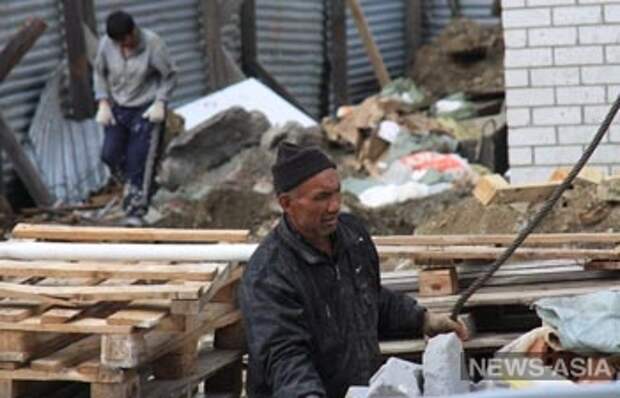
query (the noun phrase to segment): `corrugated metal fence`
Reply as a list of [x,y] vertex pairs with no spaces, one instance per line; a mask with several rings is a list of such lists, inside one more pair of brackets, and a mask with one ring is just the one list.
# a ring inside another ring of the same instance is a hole
[[[256,15],[258,60],[315,118],[321,117],[325,109],[333,110],[330,104],[323,103],[328,96],[327,42],[328,38],[326,0],[256,0]],[[50,28],[0,86],[0,109],[10,125],[24,140],[45,83],[62,60],[66,58],[61,27],[62,15],[61,0],[0,0],[0,47],[4,46],[9,38],[26,18],[36,16],[43,18]],[[100,34],[104,32],[104,19],[111,10],[122,8],[133,14],[139,24],[157,32],[164,38],[180,71],[179,85],[175,91],[172,103],[175,107],[208,93],[208,76],[203,25],[200,8],[200,0],[95,0],[97,25]],[[406,4],[407,0],[359,0],[392,78],[397,77],[406,71]],[[348,81],[350,99],[355,103],[378,90],[376,79],[350,14],[347,12]],[[447,0],[423,0],[425,35],[426,39],[437,33],[448,21],[450,14]],[[499,20],[491,15],[492,0],[461,0],[463,14],[484,23],[494,23]],[[223,41],[235,60],[240,60],[240,18],[236,14],[223,29]],[[219,0],[230,8],[230,0]],[[10,179],[14,173],[8,173]]]

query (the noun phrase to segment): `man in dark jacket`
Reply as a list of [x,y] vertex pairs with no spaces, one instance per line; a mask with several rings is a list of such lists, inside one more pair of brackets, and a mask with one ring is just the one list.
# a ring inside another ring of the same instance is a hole
[[408,296],[381,288],[378,255],[367,231],[355,217],[340,213],[341,198],[339,178],[334,164],[321,150],[284,143],[279,148],[277,162],[273,167],[274,185],[284,215],[278,225],[265,239],[249,261],[242,283],[240,301],[246,330],[250,359],[248,379],[248,393],[251,398],[259,397],[294,398],[314,397],[343,398],[350,385],[365,385],[380,365],[379,339],[386,337],[416,337],[454,331],[466,339],[466,331],[462,325],[453,321],[446,315],[437,315],[427,311]]

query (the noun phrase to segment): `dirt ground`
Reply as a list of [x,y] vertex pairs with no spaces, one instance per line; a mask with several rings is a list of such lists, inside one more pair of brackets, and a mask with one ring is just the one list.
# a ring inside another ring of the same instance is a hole
[[[440,212],[436,212],[421,222],[416,230],[417,234],[472,234],[517,233],[534,216],[541,206],[541,203],[531,204],[495,205],[483,206],[472,196],[463,199]],[[611,204],[597,198],[594,187],[585,185],[577,185],[572,189],[566,192],[536,231],[541,233],[562,232],[611,232],[620,230],[620,206]]]
[[410,72],[410,76],[435,99],[457,92],[466,92],[472,94],[477,94],[493,92],[502,92],[504,88],[504,45],[501,26],[483,27],[469,19],[456,19],[443,32],[430,43],[417,50],[414,63]]

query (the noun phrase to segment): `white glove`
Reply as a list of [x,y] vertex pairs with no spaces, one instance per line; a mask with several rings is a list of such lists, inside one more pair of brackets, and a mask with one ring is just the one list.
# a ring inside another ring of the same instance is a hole
[[104,126],[108,126],[116,124],[111,108],[107,100],[100,100],[99,103],[98,110],[95,117],[96,122]]
[[163,101],[156,100],[145,112],[142,116],[143,118],[147,119],[152,123],[160,123],[164,121],[165,115],[165,105]]

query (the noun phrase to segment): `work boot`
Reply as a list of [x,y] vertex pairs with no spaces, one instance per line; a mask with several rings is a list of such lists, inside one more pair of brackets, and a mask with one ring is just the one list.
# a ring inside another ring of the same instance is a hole
[[145,223],[142,217],[138,216],[127,215],[122,221],[122,225],[126,227],[136,228],[143,227]]

